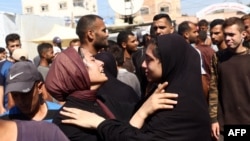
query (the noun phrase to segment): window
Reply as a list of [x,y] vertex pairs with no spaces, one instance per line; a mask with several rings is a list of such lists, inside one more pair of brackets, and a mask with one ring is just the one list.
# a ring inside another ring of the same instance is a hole
[[85,2],[84,7],[87,9],[85,10],[89,10],[89,3],[87,2]]
[[165,6],[166,7],[160,7],[160,13],[168,13],[169,11],[169,7]]
[[96,12],[96,7],[97,6],[93,5],[93,12]]
[[42,5],[41,8],[42,13],[43,12],[47,12],[48,10],[48,5]]
[[67,7],[67,3],[65,2],[61,2],[63,3],[59,3],[59,9],[66,9]]
[[33,7],[27,7],[25,8],[26,10],[27,15],[28,14],[32,14],[33,12]]
[[74,7],[78,6],[83,7],[83,0],[73,0],[73,5]]
[[149,13],[149,8],[145,7],[142,7],[140,10],[141,15],[148,15]]

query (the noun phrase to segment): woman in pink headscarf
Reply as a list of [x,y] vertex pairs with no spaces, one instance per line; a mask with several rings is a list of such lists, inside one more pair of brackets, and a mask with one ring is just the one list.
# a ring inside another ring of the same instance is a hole
[[[84,109],[88,111],[93,112],[106,117],[107,118],[114,118],[114,116],[102,102],[96,98],[96,91],[107,79],[106,75],[103,72],[103,62],[95,59],[86,49],[80,48],[68,48],[68,49],[59,54],[51,66],[46,79],[46,87],[50,93],[56,100],[61,101],[65,101],[64,106],[77,108]],[[63,124],[60,122],[67,117],[57,114],[53,121],[54,123],[58,125],[68,138],[75,141],[79,140],[97,141],[98,137],[95,131],[89,129],[81,128],[73,125]]]

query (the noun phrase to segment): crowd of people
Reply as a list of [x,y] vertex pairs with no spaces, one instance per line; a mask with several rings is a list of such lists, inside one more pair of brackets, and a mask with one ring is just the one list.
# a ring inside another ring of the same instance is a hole
[[[76,33],[79,38],[71,41],[66,49],[61,48],[62,40],[57,36],[52,39],[53,44],[44,42],[37,46],[38,55],[31,61],[27,51],[21,48],[21,37],[15,33],[11,33],[6,36],[6,48],[0,48],[0,139],[6,141],[36,140],[47,141],[57,140],[64,141],[147,141],[224,141],[224,125],[245,125],[250,124],[250,111],[247,107],[250,101],[249,76],[250,68],[248,64],[250,57],[250,13],[240,17],[232,17],[225,19],[215,19],[210,22],[204,19],[197,22],[191,21],[184,21],[174,28],[171,17],[167,14],[158,14],[153,17],[149,33],[143,35],[141,43],[133,32],[128,30],[119,32],[116,41],[109,40],[107,29],[101,16],[90,14],[80,17],[76,27]],[[141,48],[137,49],[140,44]]]

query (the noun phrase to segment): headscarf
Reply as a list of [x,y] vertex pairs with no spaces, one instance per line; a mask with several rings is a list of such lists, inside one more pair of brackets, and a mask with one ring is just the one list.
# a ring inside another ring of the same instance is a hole
[[74,48],[68,48],[57,56],[53,62],[47,75],[45,83],[46,87],[48,91],[56,100],[61,101],[65,101],[67,96],[71,95],[72,96],[80,99],[95,100],[95,91],[91,91],[90,88],[90,79],[86,67],[81,58],[77,52]]
[[91,86],[89,75],[87,69],[80,56],[74,48],[68,48],[57,56],[55,60],[53,62],[48,73],[45,84],[48,91],[54,98],[60,101],[65,101],[66,99],[69,95],[74,97],[78,99],[90,101],[96,101],[102,109],[107,116],[107,117],[111,118],[115,118],[112,112],[108,109],[106,105],[96,98],[96,91],[94,90],[90,90],[90,86]]
[[158,37],[157,39],[158,49],[159,54],[162,65],[162,70],[163,74],[162,75],[161,82],[169,81],[169,85],[173,85],[173,83],[176,85],[180,85],[181,83],[187,82],[188,84],[188,80],[193,81],[198,81],[194,83],[198,86],[194,86],[197,87],[201,87],[201,79],[200,60],[198,52],[189,44],[186,42],[184,38],[179,35],[174,33],[174,34],[163,35]]
[[118,120],[125,121],[129,121],[134,111],[135,107],[135,106],[139,100],[139,98],[133,88],[124,83],[117,79],[117,72],[118,74],[117,66],[115,60],[115,59],[111,53],[107,52],[104,52],[96,54],[95,58],[104,62],[104,71],[108,79],[98,90],[97,93],[98,98],[102,99],[105,104],[114,114]]
[[107,52],[102,52],[97,54],[96,54],[95,58],[104,62],[104,71],[106,75],[109,79],[109,77],[115,77],[116,79],[118,72],[118,71],[115,59],[111,53]]

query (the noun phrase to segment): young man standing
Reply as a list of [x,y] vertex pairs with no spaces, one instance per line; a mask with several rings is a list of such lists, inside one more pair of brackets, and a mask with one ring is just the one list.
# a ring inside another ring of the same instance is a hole
[[[206,42],[207,34],[206,32],[201,30],[200,32],[199,30],[199,33],[196,44],[195,48],[197,48],[201,53],[202,60],[204,69],[206,72],[205,77],[206,75],[206,79],[207,89],[209,89],[209,87],[211,76],[211,72],[210,67],[211,69],[211,64],[212,56],[213,56],[215,51],[211,48],[211,45],[207,45]],[[208,102],[208,93],[209,92],[205,93],[206,99]]]
[[[150,37],[155,37],[161,35],[169,34],[174,32],[175,31],[171,18],[168,14],[160,13],[161,14],[156,14],[153,18],[153,22],[151,26],[150,33]],[[138,51],[134,53],[133,53],[132,57],[136,72],[135,73],[137,76],[140,82],[141,88],[141,95],[142,97],[146,95],[147,92],[151,90],[151,87],[154,87],[154,84],[148,83],[146,77],[144,69],[140,66],[142,66],[142,63],[145,59],[145,50],[143,47],[142,49],[138,49]]]
[[[198,24],[199,31],[205,31],[206,33],[207,34],[209,28],[208,23],[208,21],[204,19],[203,19],[199,21]],[[209,35],[208,34],[206,39],[204,43],[205,43],[205,45],[211,46],[212,44],[211,39]]]
[[[194,23],[190,21],[183,21],[183,22],[179,24],[178,29],[178,34],[182,36],[190,45],[194,44],[197,40],[199,33],[198,35],[197,25]],[[202,55],[200,51],[196,48],[193,48],[199,53],[200,57],[201,74],[201,78],[202,82],[204,95],[207,96],[208,90],[208,86],[207,81],[206,72],[204,68],[202,57]]]
[[224,125],[235,124],[242,125],[249,124],[250,118],[250,111],[248,107],[249,103],[249,97],[250,93],[248,84],[249,82],[249,77],[250,68],[248,64],[250,57],[250,52],[248,48],[244,46],[242,41],[244,40],[247,34],[243,21],[239,18],[235,17],[230,18],[226,19],[223,25],[224,33],[224,37],[227,48],[216,53],[216,55],[218,62],[216,66],[215,72],[217,72],[217,80],[218,84],[216,86],[217,97],[213,97],[218,101],[217,105],[218,109],[217,117],[215,117],[214,125],[218,124],[217,128],[212,128],[212,132],[214,137],[220,140],[223,140]]
[[224,40],[224,36],[223,29],[224,20],[222,19],[217,19],[213,20],[210,24],[210,35],[212,42],[213,45],[216,45],[217,49],[218,50],[222,50],[227,48],[227,46]]
[[[7,110],[5,109],[11,108],[8,106],[8,103],[12,103],[11,100],[11,96],[8,95],[8,93],[5,93],[5,82],[7,75],[9,71],[9,69],[15,61],[12,57],[12,54],[15,49],[20,48],[21,48],[21,44],[20,37],[18,34],[14,33],[10,34],[8,34],[5,39],[6,47],[8,49],[9,55],[5,61],[1,62],[0,67],[0,114],[2,114]],[[9,104],[9,105],[13,105],[11,104]]]
[[132,53],[136,52],[137,50],[138,44],[139,44],[137,39],[133,32],[129,31],[123,31],[119,32],[119,33],[117,37],[117,42],[118,44],[123,50],[124,63],[123,63],[122,67],[126,69],[130,72],[134,73],[135,72],[135,68],[133,63],[132,60]]
[[77,24],[76,31],[80,41],[80,48],[82,48],[87,49],[90,53],[94,55],[104,48],[106,48],[108,45],[108,34],[107,29],[103,20],[103,18],[97,15],[90,14],[81,17]]
[[48,43],[43,43],[39,44],[37,49],[39,54],[40,60],[39,66],[37,67],[38,71],[42,74],[44,81],[46,78],[47,74],[49,70],[49,66],[52,62],[54,58],[54,55],[53,48],[52,44]]
[[219,125],[217,121],[217,115],[218,93],[217,85],[218,81],[217,76],[217,63],[218,65],[216,54],[227,48],[227,46],[224,39],[223,25],[225,21],[222,19],[214,19],[210,24],[210,34],[212,41],[213,44],[216,45],[218,51],[213,55],[211,62],[212,62],[211,65],[210,71],[211,69],[211,74],[209,88],[208,100],[209,106],[209,111],[211,122],[212,125],[211,125],[213,133],[213,136],[217,138],[219,138],[215,136],[219,135]]
[[154,16],[153,19],[153,23],[151,28],[152,28],[154,36],[164,35],[167,34],[172,33],[174,32],[174,28],[172,24],[172,21],[169,15],[167,14],[158,14]]

